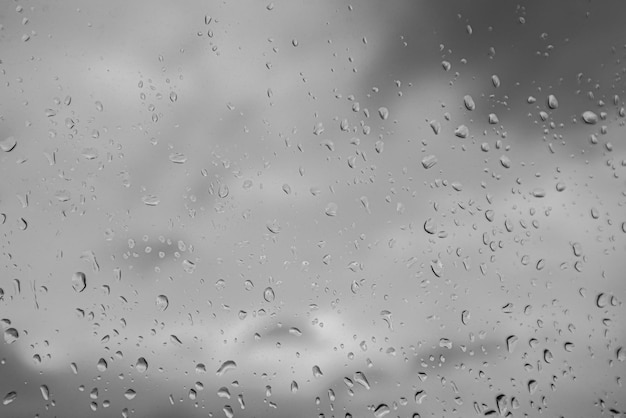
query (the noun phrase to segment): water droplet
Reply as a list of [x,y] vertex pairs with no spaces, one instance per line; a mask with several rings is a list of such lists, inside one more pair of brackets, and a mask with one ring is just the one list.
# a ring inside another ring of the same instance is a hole
[[50,395],[49,389],[47,385],[41,385],[40,388],[41,393],[44,400],[48,401],[49,399],[49,393]]
[[102,112],[103,110],[103,105],[100,101],[96,101],[95,103],[96,109],[97,111]]
[[268,230],[269,231],[274,234],[279,234],[281,231],[281,227],[278,221],[274,219],[275,220],[269,221],[266,223],[266,227]]
[[298,391],[299,387],[297,382],[296,381],[292,381],[290,387],[290,389],[292,393],[296,393]]
[[17,145],[17,141],[15,137],[11,136],[10,136],[0,140],[0,150],[4,151],[5,152],[9,152],[13,150],[16,146]]
[[624,347],[620,347],[616,349],[616,357],[618,361],[622,362],[626,361],[626,349],[622,348]]
[[323,376],[323,374],[321,370],[318,365],[314,365],[312,368],[312,372],[314,377],[317,378],[319,378]]
[[464,104],[465,108],[469,111],[471,111],[475,110],[476,106],[474,101],[472,97],[469,95],[465,95],[463,101],[464,99]]
[[461,320],[464,325],[468,325],[470,318],[470,312],[467,310],[463,310],[461,314]]
[[206,373],[206,368],[205,364],[201,363],[198,363],[195,368],[195,372],[198,374],[202,374]]
[[599,293],[596,298],[596,303],[597,307],[602,308],[606,307],[607,306],[609,301],[609,297],[607,294],[603,293]]
[[382,120],[384,120],[388,119],[389,115],[389,110],[385,107],[380,107],[378,110],[379,115]]
[[588,124],[596,124],[598,121],[598,115],[591,111],[587,111],[583,112],[582,117],[583,121]]
[[105,359],[104,358],[100,358],[96,365],[97,370],[100,372],[104,372],[107,370],[108,366],[108,365]]
[[492,75],[491,79],[492,81],[493,86],[497,88],[500,87],[501,82],[500,81],[499,77],[496,75]]
[[557,98],[553,95],[551,93],[548,97],[547,102],[549,108],[552,109],[557,109],[559,105]]
[[217,369],[216,374],[218,376],[222,376],[229,371],[233,370],[237,368],[237,365],[235,361],[231,360],[226,360],[228,361],[223,362],[221,366]]
[[366,375],[362,372],[359,371],[353,374],[354,381],[360,384],[365,388],[368,390],[370,389],[370,385]]
[[156,206],[160,203],[160,199],[157,196],[153,195],[144,195],[142,199],[143,203],[148,206]]
[[177,93],[172,91],[169,96],[170,100],[172,103],[176,102],[178,98]]
[[494,113],[490,113],[488,116],[488,123],[491,124],[497,124],[499,123],[499,119],[497,115]]
[[513,353],[517,344],[519,340],[519,339],[516,335],[512,335],[508,337],[507,337],[506,341],[507,349],[509,353]]
[[374,411],[375,418],[382,418],[387,415],[391,412],[390,408],[386,404],[382,403],[384,404],[379,404]]
[[136,362],[136,363],[135,367],[138,372],[142,373],[146,372],[149,366],[147,361],[144,357],[140,357]]
[[536,188],[532,190],[532,195],[537,198],[542,198],[546,196],[546,194],[545,189],[541,188]]
[[164,295],[157,295],[155,303],[159,311],[164,311],[168,308],[169,304],[168,296]]
[[436,165],[438,161],[437,157],[434,155],[428,155],[423,158],[421,162],[424,169],[429,169]]
[[14,328],[9,328],[4,331],[4,339],[6,344],[11,344],[15,342],[19,338],[19,334],[17,330]]
[[73,288],[75,292],[79,293],[84,291],[86,287],[86,275],[82,272],[75,272],[72,276],[72,288]]
[[547,363],[551,363],[553,360],[553,356],[552,352],[548,349],[545,349],[543,354],[544,358],[544,361]]
[[425,221],[424,225],[424,229],[427,233],[431,234],[435,234],[437,232],[437,228],[436,223],[431,219],[433,218],[429,218]]
[[445,71],[449,71],[451,68],[451,63],[447,61],[442,61],[441,63],[442,67]]
[[135,390],[131,389],[129,389],[125,391],[124,395],[126,399],[131,400],[135,398],[137,394]]
[[7,405],[13,402],[17,399],[17,392],[13,391],[11,391],[4,396],[2,404],[5,405]]
[[273,302],[275,299],[275,293],[273,289],[271,287],[267,287],[264,291],[263,295],[266,302]]
[[229,194],[229,189],[227,185],[225,184],[220,184],[218,190],[218,196],[221,198],[226,198]]
[[537,381],[533,380],[530,380],[528,383],[528,390],[531,395],[534,394],[538,387],[538,385]]
[[441,124],[436,120],[431,120],[429,124],[435,135],[437,135],[440,133],[441,129]]
[[333,217],[337,215],[338,207],[336,203],[332,202],[331,202],[329,203],[328,203],[325,209],[325,213],[328,217],[329,216]]
[[187,160],[187,156],[181,153],[173,153],[169,155],[169,159],[172,163],[179,164],[184,164]]
[[503,154],[500,158],[500,162],[502,166],[502,167],[507,168],[507,169],[511,167],[511,161],[508,156],[504,155]]
[[469,130],[467,126],[463,125],[461,125],[457,127],[454,132],[455,136],[456,136],[463,139],[467,138],[469,134]]

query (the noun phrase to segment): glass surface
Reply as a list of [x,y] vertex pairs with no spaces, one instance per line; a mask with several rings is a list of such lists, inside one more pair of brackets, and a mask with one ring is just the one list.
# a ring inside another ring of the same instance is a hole
[[626,3],[615,1],[438,1],[184,1],[4,1],[0,2],[0,315],[3,337],[0,343],[0,417],[468,417],[472,416],[553,417],[624,416],[626,409],[626,308],[626,172],[625,117]]

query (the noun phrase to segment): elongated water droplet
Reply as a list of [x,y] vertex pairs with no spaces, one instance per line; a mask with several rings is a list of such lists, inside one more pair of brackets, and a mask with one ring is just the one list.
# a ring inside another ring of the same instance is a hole
[[387,108],[385,107],[380,107],[378,110],[379,115],[382,120],[384,120],[388,119],[389,115],[389,112]]
[[41,385],[40,388],[41,393],[44,400],[48,401],[49,399],[49,389],[47,385]]
[[464,105],[467,110],[471,111],[475,110],[476,106],[474,101],[472,97],[469,95],[465,95],[464,98]]
[[357,371],[359,372],[354,373],[353,377],[354,381],[360,384],[368,390],[370,389],[370,385],[368,380],[366,376],[363,372]]
[[379,404],[374,411],[375,418],[382,418],[387,415],[391,412],[390,408],[386,404],[382,403],[384,404]]
[[548,97],[547,102],[549,108],[552,109],[557,109],[559,105],[557,98],[553,95],[551,93]]
[[11,391],[4,396],[2,403],[3,405],[7,405],[13,402],[17,399],[17,392],[13,391]]
[[148,206],[156,206],[160,203],[160,199],[157,196],[153,195],[146,195],[142,197],[142,199],[143,203]]
[[513,351],[514,351],[518,341],[519,341],[519,339],[516,335],[512,335],[508,337],[507,337],[506,341],[507,349],[509,353],[513,353]]
[[217,369],[216,374],[218,376],[222,376],[229,371],[234,370],[238,367],[235,361],[231,360],[226,360],[228,361],[223,362],[219,368]]
[[461,314],[461,320],[464,325],[468,325],[470,318],[470,312],[467,310],[463,310]]
[[436,120],[431,120],[429,124],[434,134],[438,135],[440,133],[441,129],[441,124]]

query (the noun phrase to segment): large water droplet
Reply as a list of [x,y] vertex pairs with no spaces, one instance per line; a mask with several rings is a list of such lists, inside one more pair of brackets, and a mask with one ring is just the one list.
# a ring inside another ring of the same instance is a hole
[[169,304],[169,300],[167,296],[165,295],[158,295],[156,298],[155,304],[160,311],[164,311],[168,308]]
[[84,291],[86,287],[86,275],[82,272],[75,272],[72,276],[72,286],[74,290],[74,291],[79,293]]
[[271,287],[267,287],[264,291],[263,295],[266,302],[273,302],[275,299],[275,293],[273,289]]
[[6,344],[11,344],[15,342],[19,338],[19,334],[16,328],[9,328],[4,331],[4,339]]
[[0,140],[0,150],[4,151],[5,152],[9,152],[13,150],[16,146],[17,145],[17,141],[15,137],[11,136],[10,136]]
[[583,121],[588,124],[596,124],[598,121],[598,115],[591,111],[587,111],[583,112],[582,117]]
[[104,372],[107,370],[108,366],[108,365],[105,359],[101,357],[97,363],[96,367],[99,372]]
[[424,169],[429,169],[436,165],[438,161],[437,157],[434,155],[430,155],[423,157],[423,158],[421,162]]
[[17,392],[13,391],[11,391],[4,396],[2,403],[3,405],[7,405],[13,402],[17,399]]
[[547,102],[549,108],[552,109],[557,109],[559,105],[557,98],[553,95],[551,93],[548,97]]
[[229,371],[233,370],[237,368],[237,365],[235,361],[231,360],[226,360],[228,361],[223,362],[221,366],[217,369],[216,374],[218,376],[222,376]]
[[138,372],[142,373],[146,372],[149,366],[148,362],[147,361],[144,357],[140,357],[136,362],[136,363],[135,367]]
[[374,414],[376,418],[382,418],[387,415],[391,412],[389,406],[383,403],[384,404],[379,404],[374,411]]

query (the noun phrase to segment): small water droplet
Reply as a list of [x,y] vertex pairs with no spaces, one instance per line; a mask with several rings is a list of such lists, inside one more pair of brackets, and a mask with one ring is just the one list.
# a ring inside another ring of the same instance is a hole
[[169,159],[172,163],[179,164],[184,164],[187,160],[187,156],[181,153],[173,153],[169,155]]
[[281,231],[281,227],[278,221],[274,219],[275,220],[269,221],[266,223],[266,227],[268,230],[269,231],[274,234],[279,234]]
[[129,389],[125,391],[124,395],[126,399],[131,400],[135,398],[137,394],[135,390],[131,389]]
[[464,325],[468,325],[470,318],[470,311],[466,310],[463,310],[461,314],[461,320]]
[[511,167],[511,161],[509,157],[505,155],[502,155],[500,158],[500,162],[502,166],[502,167],[507,168],[507,169]]
[[100,101],[96,101],[95,103],[96,109],[97,111],[102,112],[103,110],[103,105]]
[[441,129],[441,124],[436,120],[431,120],[429,124],[434,134],[437,135],[440,133]]
[[379,115],[382,120],[387,120],[389,116],[389,110],[385,107],[380,107],[378,110]]

